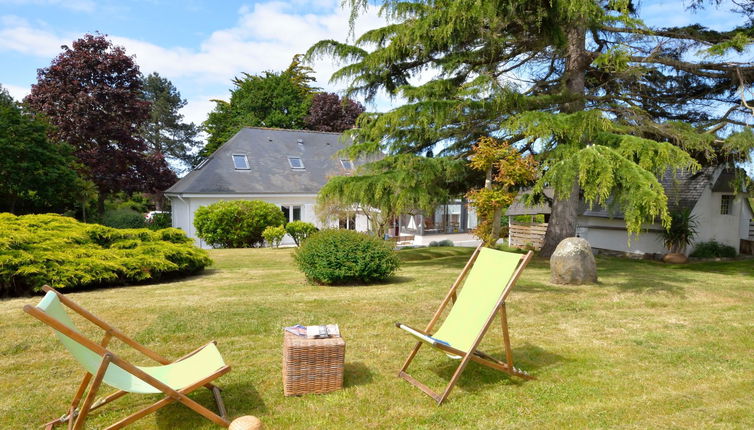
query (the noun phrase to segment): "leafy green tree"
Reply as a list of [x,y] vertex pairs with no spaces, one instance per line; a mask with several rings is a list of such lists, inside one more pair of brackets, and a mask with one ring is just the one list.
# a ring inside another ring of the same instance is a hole
[[149,103],[142,98],[141,74],[132,57],[128,56],[122,47],[115,46],[104,36],[87,34],[72,43],[71,47],[63,46],[63,52],[54,59],[49,67],[38,70],[37,79],[25,101],[36,112],[43,113],[53,126],[50,130],[51,138],[72,145],[85,175],[96,184],[98,191],[98,211],[101,216],[104,212],[105,201],[109,195],[122,191],[129,193],[141,191],[152,192],[164,190],[175,182],[175,176],[169,169],[162,154],[149,152],[139,133],[141,126],[149,115]]
[[[381,151],[389,153],[422,153],[442,143],[440,155],[467,156],[474,141],[485,135],[506,139],[524,152],[537,154],[542,173],[534,189],[538,196],[547,185],[555,188],[556,194],[542,255],[548,256],[563,238],[574,235],[579,194],[590,204],[612,202],[623,209],[629,232],[638,233],[643,223],[660,221],[667,228],[670,223],[666,197],[657,177],[675,169],[696,169],[700,163],[741,162],[749,159],[754,142],[752,134],[740,129],[746,125],[738,87],[754,80],[754,63],[724,58],[729,52],[740,53],[752,42],[752,23],[727,31],[710,30],[699,24],[684,27],[654,28],[642,23],[632,0],[419,0],[395,2],[383,0],[381,13],[392,20],[387,26],[363,33],[352,45],[333,40],[320,41],[309,50],[306,57],[333,56],[346,63],[331,79],[348,82],[347,96],[362,95],[371,100],[381,91],[408,101],[390,112],[362,114],[355,129],[348,132],[356,143],[348,149],[352,155]],[[352,23],[367,6],[368,0],[349,0]],[[411,80],[422,72],[431,78],[418,84]],[[702,0],[693,4],[703,8]]]
[[32,113],[21,107],[0,85],[0,211],[19,213],[51,211],[62,211],[73,206],[76,200],[76,189],[80,180],[73,167],[75,159],[72,154],[72,149],[68,144],[51,142],[47,136],[49,126]]
[[483,137],[474,145],[469,167],[485,173],[485,187],[471,190],[467,195],[471,205],[475,208],[480,221],[474,233],[483,241],[485,246],[494,247],[500,237],[501,227],[502,211],[512,203],[518,190],[524,185],[532,183],[536,177],[536,162],[532,156],[522,157],[518,150],[507,142],[488,137]]
[[430,158],[408,154],[400,154],[365,165],[357,176],[336,176],[330,179],[320,191],[318,197],[320,216],[325,220],[342,213],[359,212],[366,216],[373,230],[378,237],[383,237],[394,219],[401,214],[422,211],[430,212],[439,204],[461,193],[456,187],[469,174],[463,162],[449,157]]
[[162,154],[168,161],[172,162],[171,169],[178,173],[193,165],[195,156],[191,153],[199,146],[197,136],[200,130],[195,124],[185,122],[180,110],[188,103],[182,98],[180,93],[170,80],[162,77],[157,73],[153,73],[142,79],[142,90],[144,99],[151,102],[149,116],[142,126],[142,135],[151,152]]
[[200,152],[200,157],[207,157],[245,126],[255,126],[290,129],[302,129],[306,126],[304,120],[308,113],[312,98],[317,89],[310,84],[313,80],[311,68],[302,65],[297,55],[286,71],[278,72],[265,71],[260,75],[243,74],[242,78],[233,79],[234,87],[231,91],[231,101],[213,100],[216,104],[215,108],[209,115],[203,126],[208,135],[207,144]]

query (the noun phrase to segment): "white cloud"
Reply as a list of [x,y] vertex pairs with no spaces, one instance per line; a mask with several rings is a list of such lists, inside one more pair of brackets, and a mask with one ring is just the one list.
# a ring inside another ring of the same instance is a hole
[[12,5],[23,6],[27,5],[38,6],[54,6],[80,12],[93,12],[96,8],[96,3],[92,0],[0,0],[0,5]]
[[16,101],[20,101],[29,94],[30,88],[18,86],[16,85],[2,84],[2,86]]
[[35,56],[50,57],[56,55],[60,50],[60,46],[68,42],[65,38],[57,35],[45,28],[35,27],[25,19],[14,16],[2,16],[0,19],[0,51],[11,51]]
[[[197,46],[162,46],[146,41],[120,35],[110,35],[111,40],[117,45],[124,46],[129,54],[134,55],[143,74],[157,72],[174,82],[189,103],[183,110],[186,119],[200,124],[214,105],[209,99],[217,97],[227,99],[232,78],[244,72],[255,74],[267,70],[281,70],[288,66],[295,54],[303,53],[316,42],[323,39],[347,40],[349,36],[349,10],[340,8],[340,0],[292,0],[291,2],[269,1],[240,8],[235,26],[214,31]],[[11,51],[34,56],[51,58],[60,53],[60,46],[78,38],[82,34],[66,34],[54,31],[42,23],[32,24],[23,19],[8,16],[0,18],[0,51]],[[332,92],[339,89],[328,82],[331,75],[339,66],[327,58],[314,64],[316,85]],[[377,15],[375,7],[357,19],[355,34],[384,25],[385,21]],[[307,9],[318,13],[300,12],[305,4]],[[44,2],[50,5],[55,1]]]

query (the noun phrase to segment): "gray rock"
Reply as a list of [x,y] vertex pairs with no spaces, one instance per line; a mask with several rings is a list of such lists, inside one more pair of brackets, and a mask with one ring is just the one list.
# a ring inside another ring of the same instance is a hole
[[556,248],[550,259],[551,278],[551,282],[557,284],[573,284],[596,283],[597,279],[596,264],[591,247],[586,239],[574,237],[570,237],[561,241]]

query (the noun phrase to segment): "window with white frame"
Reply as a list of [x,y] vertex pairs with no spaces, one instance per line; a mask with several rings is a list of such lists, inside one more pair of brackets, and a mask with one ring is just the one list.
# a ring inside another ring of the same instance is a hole
[[339,229],[356,230],[356,217],[354,213],[350,214],[345,214],[339,218]]
[[343,168],[348,171],[353,170],[353,163],[348,159],[340,159],[340,162]]
[[720,214],[727,215],[733,214],[732,213],[734,196],[732,195],[722,195],[721,198]]
[[250,169],[248,161],[247,156],[246,154],[233,154],[232,157],[234,165],[235,170],[248,170]]
[[287,222],[297,221],[301,221],[302,208],[301,206],[287,205],[281,205],[281,209]]
[[288,157],[289,164],[292,169],[304,169],[304,164],[302,159],[298,157]]

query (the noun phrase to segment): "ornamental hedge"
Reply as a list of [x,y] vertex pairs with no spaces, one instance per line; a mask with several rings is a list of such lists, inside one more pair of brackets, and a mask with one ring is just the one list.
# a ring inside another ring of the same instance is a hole
[[297,249],[294,255],[300,269],[310,281],[321,284],[336,284],[369,283],[385,280],[394,274],[399,266],[399,260],[391,245],[380,239],[366,234],[348,230],[327,229],[311,234]]
[[266,227],[283,225],[287,221],[278,205],[262,201],[249,201],[237,200],[235,201],[222,201],[206,206],[201,207],[195,211],[194,222],[198,237],[215,247],[232,248],[242,248],[262,246],[264,240],[263,233]]
[[191,240],[180,230],[171,228],[154,231],[146,229],[117,229],[95,224],[80,223],[75,219],[53,214],[16,216],[8,213],[0,213],[0,296],[13,296],[29,294],[38,291],[45,284],[65,290],[80,288],[148,282],[198,273],[211,262],[207,252],[194,246]]

